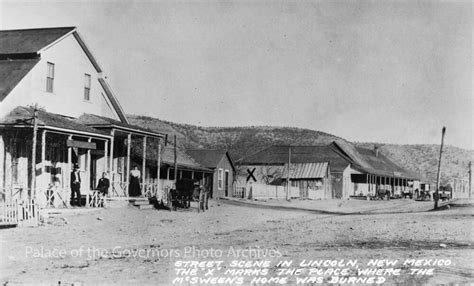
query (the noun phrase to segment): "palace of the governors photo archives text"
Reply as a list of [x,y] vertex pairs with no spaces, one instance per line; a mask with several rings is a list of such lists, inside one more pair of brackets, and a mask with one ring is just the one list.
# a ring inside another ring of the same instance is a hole
[[227,1],[77,1],[16,2],[0,0],[0,282],[4,285],[88,285],[92,284],[159,285],[468,285],[474,283],[474,250],[472,170],[473,155],[472,139],[472,3],[468,1],[388,1]]

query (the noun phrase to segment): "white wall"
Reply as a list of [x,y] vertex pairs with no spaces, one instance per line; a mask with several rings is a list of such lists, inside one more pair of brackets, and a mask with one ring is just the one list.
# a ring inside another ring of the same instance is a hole
[[[40,107],[44,108],[49,112],[56,113],[68,116],[77,117],[84,113],[89,113],[118,119],[117,115],[108,105],[105,93],[97,80],[99,75],[72,34],[71,34],[48,49],[41,54],[41,59],[25,78],[21,81],[1,103],[0,112],[0,116],[3,116],[17,106],[21,105],[24,106],[37,102]],[[46,92],[47,61],[55,64],[55,72],[53,93]],[[84,100],[84,78],[86,73],[91,75],[91,80],[90,101]]]

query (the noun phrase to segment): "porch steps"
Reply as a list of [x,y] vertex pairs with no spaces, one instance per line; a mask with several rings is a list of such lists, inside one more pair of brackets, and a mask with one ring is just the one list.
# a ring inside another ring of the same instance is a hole
[[150,202],[148,198],[131,198],[129,201],[131,204],[141,210],[142,209],[153,209],[154,207],[155,206],[151,203]]
[[10,228],[17,227],[18,225],[18,223],[2,222],[0,222],[0,229],[6,228]]
[[154,205],[150,204],[146,204],[148,205],[134,205],[137,206],[139,210],[143,209],[153,209],[154,207]]

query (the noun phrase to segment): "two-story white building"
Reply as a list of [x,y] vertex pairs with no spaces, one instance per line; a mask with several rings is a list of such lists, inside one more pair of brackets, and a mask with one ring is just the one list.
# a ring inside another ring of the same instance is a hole
[[[49,28],[0,31],[0,188],[4,200],[24,197],[35,198],[42,207],[68,207],[70,194],[69,183],[72,164],[79,164],[82,178],[81,191],[85,193],[94,188],[103,171],[108,172],[112,181],[110,194],[114,196],[128,196],[128,184],[130,169],[130,148],[132,140],[137,141],[144,146],[154,141],[158,145],[163,143],[163,134],[129,124],[124,112],[106,79],[101,68],[75,27],[63,27],[59,28]],[[144,159],[140,167],[144,175],[146,163]],[[142,175],[142,183],[146,183],[146,178]]]

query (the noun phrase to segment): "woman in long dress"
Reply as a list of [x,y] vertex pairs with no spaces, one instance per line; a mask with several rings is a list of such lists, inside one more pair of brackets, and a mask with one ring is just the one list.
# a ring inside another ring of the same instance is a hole
[[132,197],[137,197],[141,196],[140,180],[141,174],[139,170],[138,171],[138,166],[135,165],[131,172],[130,173],[129,195]]

